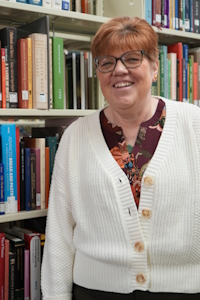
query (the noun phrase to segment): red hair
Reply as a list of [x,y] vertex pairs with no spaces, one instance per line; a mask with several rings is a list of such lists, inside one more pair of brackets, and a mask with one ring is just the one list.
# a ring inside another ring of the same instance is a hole
[[136,17],[132,18],[128,16],[114,18],[103,24],[101,26],[94,37],[91,45],[91,49],[93,58],[97,57],[101,55],[112,55],[112,51],[117,48],[125,49],[127,52],[127,48],[131,50],[144,50],[148,55],[152,61],[157,61],[159,53],[158,42],[158,36],[150,25],[143,19]]

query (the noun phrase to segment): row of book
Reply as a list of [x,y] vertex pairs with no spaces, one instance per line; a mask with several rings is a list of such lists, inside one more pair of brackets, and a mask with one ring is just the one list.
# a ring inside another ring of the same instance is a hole
[[152,95],[158,95],[174,100],[184,102],[192,103],[200,107],[200,77],[199,73],[200,65],[200,47],[188,49],[188,45],[180,43],[176,43],[168,46],[165,45],[159,46],[159,64],[158,77],[157,81],[152,84]]
[[177,30],[184,30],[187,32],[200,33],[200,0],[145,0],[145,18],[150,25]]
[[[0,31],[0,108],[47,109],[81,109],[96,108],[94,102],[95,75],[91,53],[87,52],[75,52],[66,54],[63,45],[63,39],[54,37],[47,40],[47,34],[43,33],[34,33],[24,38],[17,39],[17,28],[7,27]],[[47,54],[48,47],[47,42],[49,42],[49,61]]]
[[38,6],[42,6],[46,8],[49,8],[61,10],[73,11],[81,13],[84,13],[96,15],[102,15],[103,4],[103,0],[7,0],[5,1],[16,2],[21,3],[34,5]]
[[55,156],[60,139],[67,126],[78,118],[68,118],[65,123],[66,125],[50,127],[32,127],[30,136],[23,136],[20,132],[20,128],[15,126],[15,124],[0,124],[0,154],[1,152],[0,161],[0,215],[26,210],[27,211],[38,209],[44,209],[48,207],[48,201],[50,185],[53,169]]
[[41,298],[40,279],[41,275],[40,274],[43,250],[45,238],[44,234],[31,231],[20,227],[14,226],[12,229],[8,228],[4,228],[4,232],[0,232],[0,249],[1,253],[0,260],[0,292],[1,290],[0,299],[2,300],[39,299]]

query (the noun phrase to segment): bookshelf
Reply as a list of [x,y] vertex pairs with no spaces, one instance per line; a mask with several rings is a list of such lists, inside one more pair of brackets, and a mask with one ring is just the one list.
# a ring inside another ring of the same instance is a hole
[[[125,15],[138,16],[144,19],[144,1],[133,1],[133,5],[129,5],[129,1],[113,0],[104,0],[103,16],[99,16],[68,11],[58,10],[52,9],[14,2],[4,1],[0,1],[0,28],[7,26],[19,27],[36,20],[44,16],[49,16],[49,37],[54,35],[63,39],[65,47],[69,49],[81,49],[89,50],[92,38],[100,26],[114,16]],[[0,121],[12,119],[41,119],[61,117],[71,117],[75,116],[82,117],[90,114],[94,112],[94,110],[71,110],[67,109],[63,110],[58,110],[14,109],[0,109]],[[153,27],[159,38],[159,43],[168,45],[177,42],[187,43],[191,47],[195,47],[200,46],[200,34],[199,34],[162,28]],[[27,212],[24,211],[12,214],[0,216],[0,223],[46,216],[48,210],[37,210],[33,211]],[[99,100],[99,108],[103,105],[103,98],[99,86],[97,89],[97,93]]]

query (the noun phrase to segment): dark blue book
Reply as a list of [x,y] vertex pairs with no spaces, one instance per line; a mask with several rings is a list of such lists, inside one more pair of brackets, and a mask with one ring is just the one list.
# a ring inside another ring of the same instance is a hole
[[188,46],[187,44],[183,44],[183,102],[189,102],[189,100],[187,94],[187,85],[188,79],[187,81],[188,65]]
[[200,2],[199,0],[195,0],[193,1],[194,3],[194,33],[200,33],[200,26],[199,22],[200,18]]
[[0,215],[6,214],[5,213],[5,208],[4,193],[4,165],[2,164],[0,164]]
[[185,0],[185,30],[186,32],[190,32],[190,0]]
[[178,1],[180,0],[175,0],[175,29],[178,30],[179,30],[179,12]]
[[25,152],[24,151],[25,155],[25,210],[27,211],[31,210],[31,177],[30,160],[30,148],[24,148]]
[[194,32],[194,0],[190,0],[190,32]]

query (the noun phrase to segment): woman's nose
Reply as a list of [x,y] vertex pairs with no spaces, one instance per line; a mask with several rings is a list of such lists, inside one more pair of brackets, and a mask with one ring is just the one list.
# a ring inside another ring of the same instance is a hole
[[119,58],[116,64],[115,68],[113,72],[114,74],[117,73],[115,74],[122,73],[128,73],[128,70],[125,66]]

